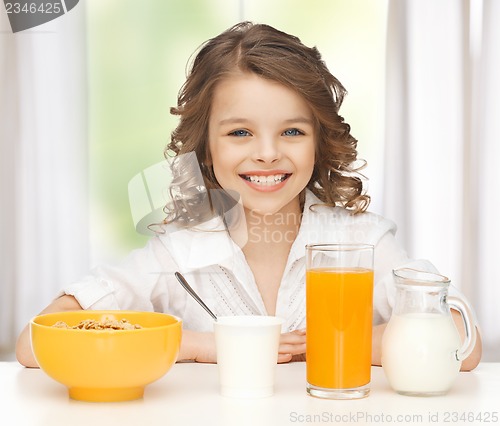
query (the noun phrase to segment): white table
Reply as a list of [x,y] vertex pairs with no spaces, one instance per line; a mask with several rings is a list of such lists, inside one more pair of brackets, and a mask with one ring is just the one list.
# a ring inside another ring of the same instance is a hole
[[54,381],[39,369],[27,369],[14,362],[1,362],[0,367],[0,425],[25,426],[74,426],[127,425],[142,426],[159,425],[163,426],[180,425],[245,425],[266,426],[323,424],[328,425],[346,424],[361,425],[371,424],[384,425],[500,425],[500,363],[483,363],[473,372],[460,374],[452,390],[446,396],[422,398],[402,396],[395,393],[388,387],[382,368],[372,367],[372,394],[365,399],[346,401],[323,400],[307,396],[305,389],[305,363],[277,365],[275,395],[269,398],[250,400],[233,399],[220,396],[218,392],[218,374],[216,365],[186,363],[176,364],[166,376],[147,387],[143,399],[129,402],[111,403],[89,403],[70,400],[65,387]]

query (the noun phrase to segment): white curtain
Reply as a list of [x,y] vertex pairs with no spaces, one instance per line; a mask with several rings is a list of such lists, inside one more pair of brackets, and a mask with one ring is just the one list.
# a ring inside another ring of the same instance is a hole
[[500,310],[496,308],[500,295],[500,280],[497,269],[500,234],[498,214],[500,207],[500,178],[496,162],[499,158],[500,110],[500,2],[496,0],[389,0],[387,46],[386,126],[384,213],[399,224],[399,235],[411,256],[429,258],[464,293],[474,306],[483,334],[485,360],[500,361]]
[[65,15],[39,27],[13,34],[5,13],[0,13],[0,283],[0,354],[11,353],[16,336],[31,317],[49,303],[62,285],[76,278],[88,269],[87,134],[86,109],[86,71],[84,34],[85,8],[80,4]]

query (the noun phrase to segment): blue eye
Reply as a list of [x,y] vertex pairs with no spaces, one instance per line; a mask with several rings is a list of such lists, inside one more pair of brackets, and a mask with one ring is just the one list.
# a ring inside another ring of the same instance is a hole
[[284,131],[283,134],[285,136],[297,136],[305,134],[301,131],[295,128],[291,128]]
[[250,136],[250,134],[248,131],[241,129],[228,133],[232,136],[243,137]]

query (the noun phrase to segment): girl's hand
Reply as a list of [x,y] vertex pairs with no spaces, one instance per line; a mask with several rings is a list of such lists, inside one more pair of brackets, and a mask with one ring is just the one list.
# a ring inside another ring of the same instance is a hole
[[280,342],[278,358],[278,363],[284,363],[292,361],[292,358],[295,361],[305,361],[306,341],[306,334],[305,330],[295,330],[288,333],[284,333],[281,335]]
[[[38,364],[34,357],[31,347],[30,332],[28,323],[19,335],[16,346],[16,356],[19,363],[27,367],[37,368]],[[56,312],[81,310],[82,308],[76,299],[70,295],[63,295],[55,300],[40,313],[41,314]]]
[[178,358],[178,361],[193,361],[203,363],[217,363],[216,353],[215,338],[214,333],[206,332],[196,332],[189,330],[183,330],[180,351]]

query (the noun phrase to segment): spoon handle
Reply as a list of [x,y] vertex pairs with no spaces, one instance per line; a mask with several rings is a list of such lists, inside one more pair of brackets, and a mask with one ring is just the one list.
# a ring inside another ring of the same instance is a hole
[[217,317],[216,316],[208,307],[191,287],[184,278],[181,273],[177,272],[175,272],[175,276],[186,291],[199,303],[214,320],[217,321]]

